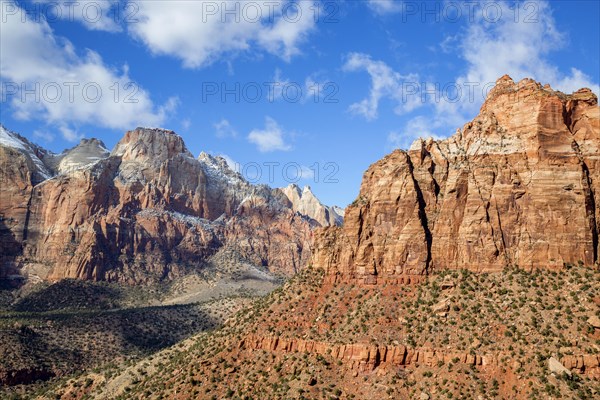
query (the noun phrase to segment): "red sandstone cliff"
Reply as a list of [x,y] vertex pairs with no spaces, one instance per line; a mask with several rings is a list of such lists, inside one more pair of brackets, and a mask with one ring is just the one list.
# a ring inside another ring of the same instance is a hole
[[516,83],[506,75],[498,81],[476,118],[447,140],[418,140],[406,151],[398,150],[372,165],[365,174],[358,199],[347,209],[344,228],[329,228],[317,234],[313,259],[314,265],[325,268],[331,279],[358,279],[367,283],[382,280],[405,282],[418,281],[424,275],[439,269],[468,269],[476,271],[496,271],[515,264],[523,268],[550,268],[579,263],[590,266],[598,263],[600,219],[600,113],[595,95],[586,88],[568,96],[528,79]]
[[170,131],[139,128],[126,134],[110,154],[99,141],[87,140],[75,148],[59,155],[49,154],[16,134],[3,129],[0,147],[0,179],[2,183],[0,217],[0,247],[2,254],[0,269],[2,276],[18,274],[52,280],[68,278],[144,283],[174,278],[201,266],[223,246],[234,249],[245,258],[278,274],[292,275],[306,264],[310,255],[310,232],[317,224],[314,220],[295,213],[286,197],[277,189],[251,185],[240,175],[229,169],[224,160],[203,154],[196,160],[186,147],[181,137]]

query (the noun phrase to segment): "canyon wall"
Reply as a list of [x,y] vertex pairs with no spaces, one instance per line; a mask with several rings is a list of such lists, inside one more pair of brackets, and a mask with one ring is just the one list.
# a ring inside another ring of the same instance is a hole
[[320,224],[310,217],[297,213],[281,190],[248,183],[241,175],[230,169],[224,159],[203,153],[196,160],[186,147],[181,137],[168,130],[139,128],[127,133],[110,153],[99,140],[84,140],[76,147],[57,155],[44,150],[2,127],[0,146],[0,180],[2,184],[0,214],[0,277],[20,277],[54,281],[69,278],[126,282],[132,284],[157,282],[181,276],[199,268],[222,247],[229,247],[246,259],[274,274],[291,276],[305,266],[310,256],[311,231]]
[[317,233],[312,263],[326,269],[330,280],[356,280],[366,283],[389,281],[404,283],[419,282],[425,275],[440,269],[467,269],[475,271],[498,271],[508,266],[527,268],[558,268],[568,264],[592,266],[598,263],[600,219],[600,114],[596,96],[587,88],[568,96],[527,78],[515,84],[507,75],[498,80],[476,118],[446,140],[417,140],[408,151],[398,150],[372,165],[365,173],[358,198],[346,209],[344,228],[328,228]]

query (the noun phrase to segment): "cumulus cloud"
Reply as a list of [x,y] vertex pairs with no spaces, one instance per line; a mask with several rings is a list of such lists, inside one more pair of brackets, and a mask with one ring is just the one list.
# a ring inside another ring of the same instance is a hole
[[71,22],[78,22],[82,24],[89,30],[94,30],[112,32],[118,32],[122,31],[121,22],[126,16],[134,13],[134,10],[122,10],[121,3],[109,0],[33,0],[33,5],[27,8],[32,11],[35,18],[42,18],[49,20],[61,19]]
[[382,15],[388,14],[392,14],[400,12],[402,8],[402,2],[399,0],[368,0],[367,3],[368,7],[377,14]]
[[[2,62],[0,66],[0,73],[3,89],[3,102],[8,103],[15,118],[25,120],[40,119],[51,125],[56,125],[67,140],[77,141],[80,136],[72,126],[83,124],[92,124],[103,127],[122,130],[141,125],[160,126],[177,105],[177,98],[171,98],[163,106],[156,106],[151,99],[149,93],[131,80],[127,66],[119,70],[107,66],[98,53],[88,50],[80,56],[72,43],[56,35],[44,19],[37,22],[30,19],[22,20],[20,12],[9,13],[6,6],[2,7],[0,45],[2,49]],[[14,2],[8,3],[22,11]]]
[[51,133],[47,131],[43,130],[34,130],[33,135],[35,139],[41,140],[47,143],[53,142],[55,138],[55,136]]
[[[598,92],[598,82],[592,82],[591,78],[575,67],[567,71],[562,71],[550,62],[548,57],[551,52],[559,50],[567,44],[566,35],[557,29],[550,4],[544,1],[535,1],[535,11],[530,20],[524,17],[516,20],[510,4],[502,1],[495,4],[502,9],[503,17],[494,22],[484,18],[482,13],[475,13],[476,20],[468,26],[466,32],[460,39],[458,48],[467,65],[466,72],[457,78],[456,82],[463,87],[467,83],[476,83],[481,87],[493,83],[504,74],[508,74],[516,81],[529,77],[544,83],[550,83],[553,88],[569,93],[586,86]],[[467,103],[463,101],[456,105],[463,111],[472,113],[477,111],[484,98],[485,92],[479,90],[475,99]]]
[[[430,96],[427,102],[432,113],[427,117],[417,116],[410,120],[401,130],[390,135],[389,142],[396,147],[407,147],[413,139],[419,136],[433,136],[434,131],[445,137],[476,115],[490,87],[504,74],[508,74],[516,81],[526,78],[532,78],[543,83],[550,83],[553,88],[569,94],[585,86],[599,94],[600,88],[597,82],[577,68],[573,67],[565,71],[560,69],[549,60],[549,55],[567,45],[567,36],[557,29],[549,2],[543,1],[530,2],[528,6],[535,5],[535,13],[521,12],[522,18],[515,20],[513,11],[508,3],[502,1],[494,3],[503,10],[500,15],[506,16],[495,21],[484,18],[482,13],[473,13],[474,19],[461,34],[447,38],[442,43],[444,49],[458,52],[466,62],[463,73],[459,74],[452,83],[461,90],[461,94],[453,101],[448,101],[448,93],[442,90],[438,97],[441,101],[432,101]],[[524,15],[534,19],[527,21]],[[445,84],[440,83],[438,89]]]
[[137,15],[139,21],[128,26],[129,32],[143,43],[155,54],[173,56],[180,59],[186,68],[199,68],[210,64],[223,57],[235,55],[241,52],[266,51],[288,61],[295,55],[300,53],[300,45],[315,27],[315,20],[311,2],[286,0],[274,2],[270,1],[247,2],[241,1],[225,1],[221,2],[176,0],[157,0],[155,1],[135,1],[139,11]]
[[237,131],[235,130],[227,119],[223,119],[217,123],[213,125],[215,129],[216,135],[219,138],[232,138],[237,137]]
[[285,134],[282,127],[271,117],[266,117],[264,129],[256,129],[251,131],[248,136],[248,140],[252,143],[255,144],[260,152],[287,151],[291,149],[291,145],[287,144],[284,139]]
[[371,81],[371,86],[369,96],[361,101],[350,106],[350,111],[356,114],[364,116],[368,120],[373,120],[377,118],[380,101],[387,98],[390,99],[396,103],[395,113],[399,114],[411,111],[420,106],[420,102],[417,96],[407,95],[407,88],[411,88],[418,83],[418,74],[412,74],[403,75],[395,71],[383,61],[373,60],[369,55],[361,53],[350,53],[343,67],[344,70],[352,72],[359,71],[365,71],[370,75]]

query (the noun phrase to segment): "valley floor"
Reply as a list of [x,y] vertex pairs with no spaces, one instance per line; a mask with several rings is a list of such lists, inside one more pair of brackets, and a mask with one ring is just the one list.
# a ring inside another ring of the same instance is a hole
[[17,290],[4,287],[0,292],[0,398],[34,398],[42,394],[48,399],[48,390],[84,373],[94,373],[101,370],[105,375],[136,363],[163,349],[171,347],[194,335],[221,327],[226,320],[241,309],[250,307],[256,297],[265,295],[282,284],[280,279],[247,263],[229,262],[228,257],[220,257],[218,266],[209,264],[204,270],[192,273],[169,283],[135,287],[110,283],[63,280],[51,285],[43,283],[28,284]]

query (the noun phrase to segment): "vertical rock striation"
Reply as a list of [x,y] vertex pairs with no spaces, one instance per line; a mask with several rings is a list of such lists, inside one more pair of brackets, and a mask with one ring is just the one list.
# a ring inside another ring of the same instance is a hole
[[317,225],[310,218],[294,213],[286,197],[277,189],[251,185],[239,174],[231,170],[223,159],[203,153],[196,160],[185,145],[181,137],[169,130],[141,128],[128,132],[110,154],[101,142],[94,139],[84,140],[76,147],[57,155],[44,151],[21,137],[2,128],[0,147],[0,178],[3,186],[0,210],[0,247],[2,251],[1,277],[14,274],[51,280],[70,278],[127,282],[133,284],[155,282],[180,276],[203,266],[207,259],[224,246],[230,247],[246,258],[276,274],[293,274],[306,264],[310,256],[311,230]]
[[420,281],[427,273],[441,269],[467,269],[475,271],[498,271],[508,266],[527,268],[557,268],[567,264],[598,264],[600,169],[600,114],[596,96],[587,88],[567,96],[527,78],[515,84],[509,76],[501,77],[481,108],[480,114],[450,138],[443,140],[417,140],[408,151],[398,150],[372,165],[364,175],[359,197],[346,211],[344,228],[328,228],[317,233],[312,263],[326,269],[331,280],[357,280],[366,283],[388,280],[405,283]]

